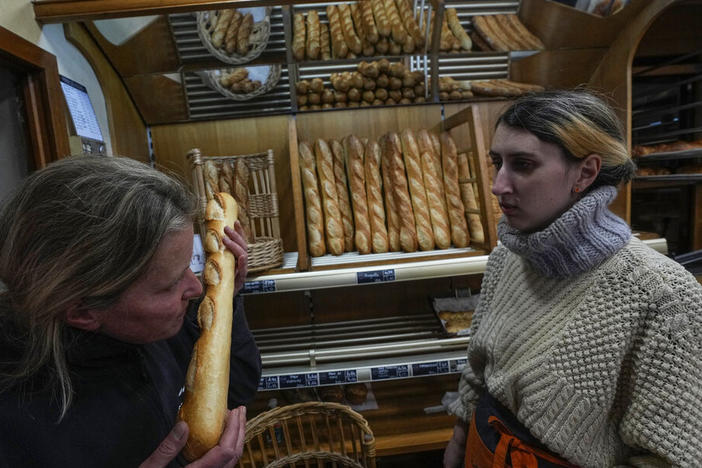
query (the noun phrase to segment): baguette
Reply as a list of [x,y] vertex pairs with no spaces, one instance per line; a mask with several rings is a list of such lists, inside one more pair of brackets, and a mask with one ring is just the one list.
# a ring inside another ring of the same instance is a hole
[[500,34],[511,50],[526,50],[530,49],[528,42],[514,28],[510,23],[506,14],[494,15],[495,30],[500,33]]
[[451,235],[449,229],[449,221],[446,204],[444,185],[441,174],[440,153],[435,153],[429,132],[425,129],[417,131],[417,139],[421,157],[421,162],[428,203],[431,222],[435,240],[438,248],[445,249],[450,247],[451,243]]
[[378,31],[379,35],[386,38],[391,35],[392,28],[391,27],[384,4],[381,0],[368,0],[371,4],[373,14]]
[[493,31],[488,19],[490,15],[478,15],[473,17],[473,25],[475,29],[490,47],[493,50],[503,52],[510,50],[496,35],[496,32]]
[[351,13],[351,9],[348,4],[339,4],[338,7],[339,17],[341,24],[341,30],[349,50],[358,55],[362,53],[363,47],[362,43],[354,28],[353,21]]
[[362,16],[363,26],[368,42],[375,45],[379,39],[379,32],[374,17],[373,8],[371,4],[374,0],[361,0],[360,5]]
[[309,10],[307,14],[306,29],[306,53],[308,59],[315,60],[319,58],[320,52],[320,23],[318,14],[316,10]]
[[328,5],[326,9],[327,16],[329,23],[330,36],[332,45],[332,51],[334,58],[343,58],[347,57],[349,50],[345,40],[339,11],[336,5]]
[[234,9],[225,9],[220,11],[211,38],[212,45],[217,48],[221,48],[224,43],[224,40],[226,36],[226,32],[228,28],[234,13]]
[[412,10],[412,5],[410,0],[396,0],[396,5],[406,31],[412,38],[416,46],[423,47],[425,42],[425,39],[419,26]]
[[321,60],[331,60],[330,38],[328,25],[325,23],[320,23],[320,56]]
[[303,141],[299,143],[299,154],[300,168],[304,194],[306,213],[308,239],[308,243],[311,256],[316,257],[326,255],[326,246],[324,238],[324,220],[317,179],[315,158],[312,149],[308,143]]
[[447,206],[451,232],[451,240],[456,247],[467,247],[470,241],[469,232],[465,217],[465,210],[461,196],[458,181],[458,171],[457,152],[455,144],[448,132],[443,132],[440,136],[443,170],[443,176],[446,195]]
[[206,290],[206,294],[198,309],[198,322],[202,333],[195,344],[186,375],[184,401],[179,411],[179,418],[187,422],[189,429],[188,440],[183,450],[184,457],[191,461],[200,458],[209,450],[217,444],[224,429],[228,398],[233,307],[233,297],[235,288],[236,262],[234,255],[223,244],[225,226],[233,227],[238,213],[236,201],[229,194],[217,192],[207,205],[205,217],[207,230],[204,243],[207,259],[203,275]]
[[293,33],[292,50],[294,58],[298,61],[304,61],[306,49],[306,23],[304,14],[300,12],[294,14],[293,21],[294,29]]
[[508,14],[506,19],[512,28],[522,40],[530,49],[539,50],[543,50],[545,47],[542,41],[535,35],[521,22],[516,14]]
[[470,235],[471,239],[477,243],[484,243],[484,236],[482,222],[480,218],[478,206],[474,191],[467,153],[461,153],[457,155],[459,182],[461,194],[461,198],[463,202],[467,218]]
[[336,184],[339,207],[344,233],[344,239],[345,251],[349,252],[354,250],[354,235],[353,214],[349,197],[344,158],[344,152],[343,147],[338,140],[330,140],[328,143],[331,149],[333,158],[335,180]]
[[373,140],[369,140],[366,146],[364,162],[365,175],[366,179],[366,190],[368,203],[372,250],[375,253],[384,253],[388,251],[389,247],[388,233],[386,226],[386,219],[383,199],[382,180],[380,172],[381,152],[379,144]]
[[237,33],[237,42],[236,47],[238,55],[246,55],[249,49],[249,37],[253,24],[253,17],[251,13],[247,13],[242,20],[242,21]]
[[227,28],[224,41],[225,49],[228,54],[231,54],[235,52],[236,48],[238,33],[239,28],[243,19],[243,15],[239,11],[235,9],[232,16],[231,20]]
[[233,189],[231,185],[233,178],[233,173],[231,165],[227,161],[223,162],[223,163],[219,172],[219,191],[224,192],[231,194]]
[[415,218],[404,165],[402,158],[401,143],[400,137],[395,133],[388,133],[383,141],[385,145],[383,152],[387,154],[387,158],[389,162],[390,177],[394,201],[400,218],[400,244],[403,251],[408,252],[416,252],[418,245],[417,232],[415,222]]
[[205,186],[205,194],[207,200],[211,200],[214,196],[215,193],[219,192],[219,172],[217,167],[215,163],[211,161],[205,161],[203,165],[203,169]]
[[472,42],[469,36],[461,25],[455,8],[448,8],[446,12],[448,24],[453,34],[459,42],[463,50],[470,51],[472,47]]
[[343,139],[343,144],[347,174],[350,189],[355,229],[354,237],[356,248],[360,254],[367,254],[371,252],[371,240],[369,215],[367,201],[364,162],[364,144],[354,135],[350,135]]
[[400,251],[402,248],[400,241],[400,215],[397,210],[394,195],[394,189],[392,181],[392,169],[390,161],[393,156],[393,149],[388,140],[390,138],[386,135],[380,139],[381,153],[381,171],[384,197],[387,219],[388,242],[390,251]]
[[232,194],[237,202],[238,206],[238,219],[243,228],[247,242],[252,242],[253,238],[249,216],[249,178],[250,174],[249,167],[243,159],[237,159],[234,164],[233,171],[233,178],[231,186],[233,190]]
[[334,166],[332,153],[326,141],[319,139],[315,141],[314,149],[320,189],[322,205],[325,219],[326,244],[330,253],[334,255],[341,255],[344,251],[344,233],[338,201],[334,171]]
[[382,1],[384,6],[391,29],[392,38],[394,42],[401,46],[407,41],[407,33],[400,19],[399,13],[393,0],[375,0],[378,1]]
[[425,186],[421,167],[421,157],[414,133],[410,129],[405,129],[400,133],[404,162],[406,169],[409,188],[415,220],[418,241],[420,250],[432,250],[435,246]]

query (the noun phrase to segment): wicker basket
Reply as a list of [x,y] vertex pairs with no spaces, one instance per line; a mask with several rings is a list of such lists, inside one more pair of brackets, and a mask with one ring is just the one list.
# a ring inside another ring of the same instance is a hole
[[281,75],[282,67],[278,64],[267,66],[268,70],[267,76],[260,87],[254,91],[249,93],[235,93],[220,84],[220,79],[224,74],[233,72],[234,68],[230,68],[224,69],[203,71],[198,73],[205,85],[226,97],[238,101],[245,101],[267,93],[277,85]]
[[197,13],[198,36],[203,44],[211,54],[221,61],[225,63],[237,65],[247,63],[259,57],[267,45],[271,30],[270,15],[273,7],[265,7],[265,15],[263,19],[253,24],[249,38],[250,48],[245,55],[239,55],[235,53],[229,54],[222,48],[218,48],[213,45],[211,41],[211,36],[215,22],[211,21],[212,17],[220,14],[221,10],[203,11]]
[[[274,159],[272,150],[255,154],[231,156],[202,156],[200,150],[196,148],[189,151],[187,156],[191,164],[194,189],[200,202],[200,215],[198,221],[200,231],[204,233],[204,213],[211,191],[226,191],[232,194],[241,207],[239,219],[246,231],[248,243],[248,273],[259,272],[280,266],[283,261],[283,247],[280,232],[278,202],[275,184]],[[240,177],[237,169],[231,174],[227,174],[226,165],[232,168],[240,168],[248,175]],[[222,185],[212,186],[212,178],[218,179]],[[230,187],[225,185],[231,180]],[[216,170],[216,175],[211,172]]]

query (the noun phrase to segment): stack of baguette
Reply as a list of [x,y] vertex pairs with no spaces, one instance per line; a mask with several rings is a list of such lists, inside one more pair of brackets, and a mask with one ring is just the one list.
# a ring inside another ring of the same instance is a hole
[[239,10],[234,8],[230,9],[224,9],[210,14],[211,30],[210,41],[213,46],[223,52],[229,55],[234,55],[245,56],[251,48],[251,42],[250,37],[253,26],[253,17],[251,13],[242,14]]
[[262,85],[261,81],[257,80],[252,80],[248,78],[249,72],[246,67],[239,68],[223,71],[219,78],[219,82],[222,87],[229,89],[232,93],[241,94],[248,94],[260,88]]
[[323,60],[360,57],[364,56],[408,54],[423,50],[425,43],[425,36],[417,21],[411,0],[361,0],[357,2],[328,5],[324,11],[311,10],[293,13],[293,29],[292,52],[295,60]]
[[330,254],[335,255],[356,251],[361,254],[441,249],[468,246],[472,240],[479,243],[485,241],[479,213],[477,195],[473,188],[467,155],[457,153],[455,144],[448,132],[437,136],[424,129],[416,131],[406,129],[398,133],[387,133],[376,141],[351,135],[340,140],[332,139],[298,143],[299,165],[303,188],[309,253],[314,257]]
[[493,51],[506,52],[512,50],[544,50],[544,43],[535,35],[528,30],[515,14],[502,14],[498,15],[474,15],[472,20],[474,32],[471,36],[478,49],[486,51]]
[[[425,74],[420,71],[409,71],[401,62],[391,62],[385,59],[372,62],[361,61],[357,66],[357,70],[331,74],[329,79],[332,89],[324,89],[324,82],[318,78],[311,80],[302,80],[296,83],[299,110],[314,110],[322,108],[364,107],[369,106],[421,103],[426,102]],[[310,92],[315,93],[320,96],[311,96]]]
[[208,201],[214,199],[216,193],[221,192],[231,194],[237,203],[238,207],[238,219],[244,230],[248,242],[254,242],[252,233],[249,212],[249,187],[250,171],[248,166],[243,159],[237,158],[238,159],[222,160],[218,161],[212,160],[205,160],[203,167],[205,190],[205,195]]

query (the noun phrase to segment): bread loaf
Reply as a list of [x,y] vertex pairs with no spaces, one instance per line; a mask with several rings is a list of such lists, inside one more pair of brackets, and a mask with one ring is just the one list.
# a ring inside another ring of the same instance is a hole
[[457,152],[455,144],[451,137],[447,132],[443,132],[440,136],[442,159],[444,185],[446,193],[447,209],[449,218],[451,233],[451,240],[456,247],[467,247],[470,241],[468,228],[465,216],[465,210],[461,196],[458,181],[458,171]]
[[386,135],[380,139],[381,157],[381,170],[384,198],[386,210],[386,215],[388,238],[388,242],[390,251],[399,251],[403,249],[400,242],[400,214],[397,209],[394,196],[394,190],[391,176],[392,168],[390,163],[393,153],[391,145],[388,141],[388,136]]
[[206,290],[205,297],[198,308],[198,322],[202,333],[195,344],[186,375],[184,401],[178,416],[188,424],[190,434],[182,453],[189,460],[197,460],[218,443],[225,426],[229,380],[233,308],[233,297],[235,288],[236,262],[233,253],[227,249],[222,241],[225,226],[233,227],[237,219],[237,204],[230,194],[217,192],[207,205],[205,217],[206,223],[205,248],[207,259],[203,275]]
[[392,187],[392,191],[400,223],[400,244],[403,251],[408,252],[413,252],[417,250],[418,244],[414,213],[402,156],[401,143],[400,137],[395,133],[389,133],[382,141],[385,145],[382,151],[386,153],[389,164],[390,176]]
[[321,198],[325,221],[324,221],[326,236],[326,245],[330,253],[334,255],[341,255],[344,251],[344,231],[338,201],[338,197],[336,187],[336,179],[334,173],[333,155],[326,141],[319,139],[315,141],[314,148]]
[[345,40],[339,11],[336,5],[330,5],[326,7],[327,16],[329,23],[329,28],[332,47],[332,51],[334,58],[343,58],[347,57],[349,48]]
[[300,12],[294,14],[293,19],[293,33],[292,50],[294,58],[298,61],[304,60],[306,48],[306,23],[304,14]]
[[440,159],[440,155],[435,153],[428,130],[423,129],[417,132],[417,139],[421,157],[421,165],[423,173],[432,228],[437,248],[445,249],[451,246],[451,237],[449,229],[449,222],[444,192],[444,184],[442,178]]
[[306,33],[306,54],[308,59],[315,60],[319,58],[320,54],[320,23],[318,14],[316,10],[310,10],[307,12]]
[[335,179],[339,208],[344,234],[344,250],[349,252],[354,250],[354,235],[353,214],[350,201],[345,166],[343,145],[337,140],[333,139],[328,141],[328,145],[332,153]]
[[315,158],[312,149],[308,143],[303,141],[299,143],[299,161],[304,195],[306,215],[309,251],[311,256],[316,257],[321,256],[326,254],[326,246],[324,238],[324,221],[321,201],[319,192]]
[[402,146],[403,155],[412,202],[419,246],[420,250],[433,250],[435,245],[428,205],[427,196],[422,173],[421,158],[414,133],[409,129],[404,129],[400,135]]
[[389,249],[388,233],[386,226],[386,218],[383,200],[382,179],[380,172],[381,154],[381,150],[379,144],[373,140],[369,140],[366,146],[364,162],[366,181],[366,191],[368,203],[372,250],[375,253],[386,253]]
[[225,49],[228,54],[232,54],[236,51],[236,47],[239,27],[240,27],[243,17],[242,13],[235,9],[233,12],[231,20],[227,28],[224,41]]
[[350,188],[352,207],[354,218],[355,232],[354,237],[356,248],[360,254],[367,254],[371,252],[371,241],[369,215],[367,201],[364,162],[364,147],[362,142],[354,135],[348,135],[343,141],[348,183]]
[[211,38],[211,42],[213,46],[217,48],[221,48],[224,43],[224,41],[229,24],[232,18],[234,13],[234,9],[225,9],[219,11],[216,24],[213,32]]
[[460,153],[457,157],[458,166],[459,184],[461,195],[465,210],[471,239],[477,243],[484,243],[484,235],[482,223],[479,213],[479,208],[475,194],[467,153]]

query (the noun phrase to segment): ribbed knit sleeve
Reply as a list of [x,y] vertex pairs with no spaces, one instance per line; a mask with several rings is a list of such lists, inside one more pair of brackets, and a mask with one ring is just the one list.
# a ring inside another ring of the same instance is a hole
[[642,324],[642,329],[632,347],[627,371],[621,378],[620,403],[624,409],[618,432],[624,443],[660,457],[675,466],[697,467],[702,460],[702,290],[694,277],[670,260],[663,259],[656,269],[639,268],[634,270],[632,282],[649,294],[648,312]]
[[[480,395],[484,390],[484,376],[474,374],[473,368],[483,369],[482,363],[476,366],[472,365],[471,360],[480,360],[480,354],[471,352],[471,345],[469,342],[468,351],[468,362],[461,374],[458,389],[459,397],[449,405],[448,412],[467,422],[469,422]],[[480,298],[472,319],[470,335],[473,336],[479,328],[484,311],[489,310],[489,305],[500,277],[508,250],[502,246],[498,246],[491,254],[488,261],[481,285]]]

